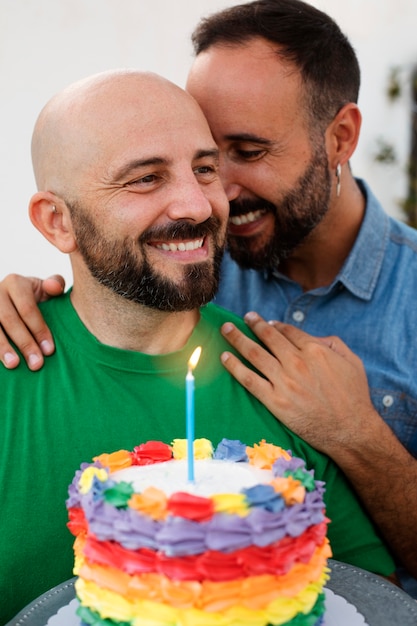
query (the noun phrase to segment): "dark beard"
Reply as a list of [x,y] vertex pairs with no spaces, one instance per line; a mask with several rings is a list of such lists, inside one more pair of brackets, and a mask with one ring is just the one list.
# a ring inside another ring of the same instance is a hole
[[[120,296],[130,301],[161,311],[175,312],[195,309],[211,301],[217,291],[223,250],[220,221],[215,217],[211,217],[203,223],[194,225],[187,222],[178,222],[169,227],[148,230],[139,237],[136,246],[129,238],[119,241],[106,239],[99,231],[96,225],[78,205],[68,203],[78,247],[91,274],[98,282]],[[166,278],[153,269],[147,258],[146,243],[151,240],[167,241],[182,238],[201,238],[207,236],[212,236],[215,250],[213,260],[186,266],[181,281],[176,283]],[[141,252],[142,260],[137,260],[137,252]]]
[[294,189],[287,193],[282,200],[275,204],[259,198],[254,199],[236,200],[230,202],[230,215],[238,215],[264,209],[274,214],[274,232],[267,241],[260,240],[260,236],[248,237],[240,237],[228,234],[228,248],[233,259],[244,269],[276,269],[280,263],[288,258],[291,254],[308,236],[321,221],[328,211],[331,186],[327,155],[323,144],[316,150],[303,176],[299,178]]

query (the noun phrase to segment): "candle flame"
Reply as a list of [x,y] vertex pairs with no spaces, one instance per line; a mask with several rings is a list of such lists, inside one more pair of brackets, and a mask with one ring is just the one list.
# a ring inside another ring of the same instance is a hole
[[199,345],[193,352],[188,362],[188,370],[191,371],[195,368],[199,360],[201,353],[202,349]]

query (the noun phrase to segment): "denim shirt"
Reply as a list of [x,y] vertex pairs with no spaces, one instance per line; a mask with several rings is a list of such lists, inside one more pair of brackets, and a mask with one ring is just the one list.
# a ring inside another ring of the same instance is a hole
[[241,315],[253,309],[269,320],[275,319],[290,323],[315,336],[337,335],[364,361],[374,406],[409,451],[417,458],[417,231],[385,214],[380,204],[364,182],[357,180],[366,199],[366,212],[359,234],[353,247],[338,275],[330,285],[303,293],[299,285],[276,271],[241,270],[226,253],[222,268],[222,277],[216,303]]

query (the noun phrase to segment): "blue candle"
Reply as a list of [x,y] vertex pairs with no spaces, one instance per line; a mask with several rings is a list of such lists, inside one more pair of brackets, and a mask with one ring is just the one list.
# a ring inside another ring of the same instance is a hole
[[197,347],[192,354],[188,362],[188,371],[186,377],[186,425],[187,447],[187,456],[188,478],[188,482],[194,482],[194,451],[193,447],[194,441],[195,420],[194,407],[194,383],[195,381],[193,371],[197,364],[201,353],[201,347]]

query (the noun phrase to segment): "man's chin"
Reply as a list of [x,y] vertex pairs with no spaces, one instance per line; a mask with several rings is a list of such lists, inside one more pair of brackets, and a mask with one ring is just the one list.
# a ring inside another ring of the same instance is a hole
[[242,269],[252,269],[259,270],[268,269],[270,264],[268,259],[266,258],[264,254],[252,254],[251,252],[245,251],[240,250],[240,251],[230,248],[229,253],[234,262]]
[[247,238],[233,237],[229,237],[227,249],[232,259],[243,269],[265,269],[269,266],[268,259],[268,255],[265,246],[260,246],[258,242]]

